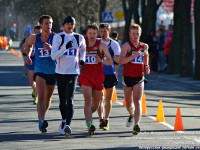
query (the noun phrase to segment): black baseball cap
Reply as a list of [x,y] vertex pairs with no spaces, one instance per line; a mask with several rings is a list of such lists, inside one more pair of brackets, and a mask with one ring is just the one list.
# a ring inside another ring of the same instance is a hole
[[75,18],[71,16],[67,16],[64,20],[63,23],[63,27],[65,23],[71,23],[75,24]]

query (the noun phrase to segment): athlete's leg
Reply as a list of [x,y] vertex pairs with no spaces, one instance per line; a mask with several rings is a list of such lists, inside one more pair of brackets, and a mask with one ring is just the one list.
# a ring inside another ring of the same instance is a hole
[[39,76],[36,76],[36,84],[38,99],[37,109],[39,118],[40,120],[44,120],[45,112],[46,112],[45,99],[46,82],[47,81]]
[[91,106],[92,110],[92,114],[94,112],[99,108],[100,102],[102,98],[102,91],[98,91],[93,89],[92,92],[92,108]]
[[141,102],[142,96],[144,89],[144,82],[137,84],[133,86],[133,100],[135,108],[134,116],[135,120],[135,125],[138,125],[140,121],[141,117],[141,113],[142,111],[141,106]]
[[[100,121],[104,118],[104,96],[103,96],[101,98],[100,104],[98,110],[98,114]],[[103,94],[103,93],[102,91],[102,96]]]
[[125,87],[124,85],[124,94],[126,102],[126,106],[127,110],[129,113],[132,118],[134,115],[133,100],[133,90],[132,92],[133,88],[131,87]]
[[45,98],[45,103],[44,101],[45,105],[45,114],[46,114],[51,104],[51,100],[53,93],[55,85],[50,85],[46,84]]
[[67,83],[66,79],[67,80],[65,76],[63,75],[56,74],[58,75],[56,75],[57,79],[57,86],[59,98],[59,107],[63,122],[64,121],[66,121],[67,107],[66,109],[67,105],[66,107],[67,103],[66,105],[67,101],[67,97],[66,99],[67,95],[66,97],[67,89],[66,91],[67,87]]
[[29,83],[33,90],[35,90],[36,86],[36,85],[33,79],[34,75],[34,70],[28,70],[29,79]]
[[[34,80],[34,70],[28,70],[29,79],[29,83],[32,88],[35,92],[35,95],[37,93],[36,90],[36,82]],[[37,95],[34,96],[37,97]]]
[[69,79],[68,77],[67,86],[67,96],[66,94],[67,98],[67,111],[66,120],[66,124],[69,125],[71,124],[71,120],[73,116],[74,112],[74,105],[73,101],[74,97],[74,93],[76,88],[77,80],[78,76],[74,75],[70,75]]
[[112,99],[113,91],[114,87],[110,88],[107,88],[106,90],[105,105],[105,119],[108,120],[109,119],[110,111],[111,113],[112,103]]
[[88,86],[84,86],[83,84],[82,88],[84,99],[85,100],[84,107],[84,111],[86,122],[88,122],[92,123],[92,110],[91,108],[92,104],[91,106],[92,100],[92,88]]

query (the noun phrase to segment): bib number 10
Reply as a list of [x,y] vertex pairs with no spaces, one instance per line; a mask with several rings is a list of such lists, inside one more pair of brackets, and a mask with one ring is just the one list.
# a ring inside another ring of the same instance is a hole
[[89,64],[96,64],[96,57],[92,56],[86,56],[86,63]]

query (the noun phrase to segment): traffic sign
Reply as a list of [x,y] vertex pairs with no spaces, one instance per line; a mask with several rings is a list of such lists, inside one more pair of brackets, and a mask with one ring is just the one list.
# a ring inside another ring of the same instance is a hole
[[109,23],[113,22],[114,19],[113,14],[112,12],[102,12],[102,18],[103,22],[105,22]]
[[114,16],[116,20],[120,20],[124,18],[124,13],[119,9],[117,10],[115,10],[117,11],[113,13],[113,17]]

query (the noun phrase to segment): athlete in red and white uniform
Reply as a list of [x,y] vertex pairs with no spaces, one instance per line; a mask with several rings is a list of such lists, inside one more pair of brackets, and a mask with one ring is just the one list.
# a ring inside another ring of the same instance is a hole
[[[135,122],[134,124],[133,133],[134,134],[136,134],[140,132],[139,121],[140,123],[141,115],[141,101],[144,90],[144,69],[145,67],[145,71],[148,75],[150,73],[150,69],[148,63],[149,59],[148,50],[148,45],[139,41],[140,40],[141,32],[141,27],[136,24],[131,25],[129,32],[130,40],[130,41],[122,45],[122,50],[119,58],[119,62],[120,64],[124,64],[123,77],[124,93],[126,101],[126,106],[128,111],[130,115],[128,119],[127,120],[126,126],[128,127],[132,126],[133,122],[133,117]],[[133,107],[132,103],[134,103],[135,109],[135,111]]]
[[[92,113],[96,111],[99,106],[100,101],[101,99],[104,80],[103,68],[103,64],[110,65],[112,64],[112,60],[108,50],[105,44],[101,43],[100,40],[97,40],[98,30],[98,26],[95,24],[91,24],[87,26],[86,32],[87,36],[86,45],[86,56],[85,65],[82,66],[82,71],[80,76],[79,77],[79,83],[82,88],[83,93],[85,101],[84,107],[84,111],[86,120],[86,124],[90,135],[94,134],[95,128],[95,127],[92,122]],[[104,60],[103,59],[104,55],[108,59]]]

